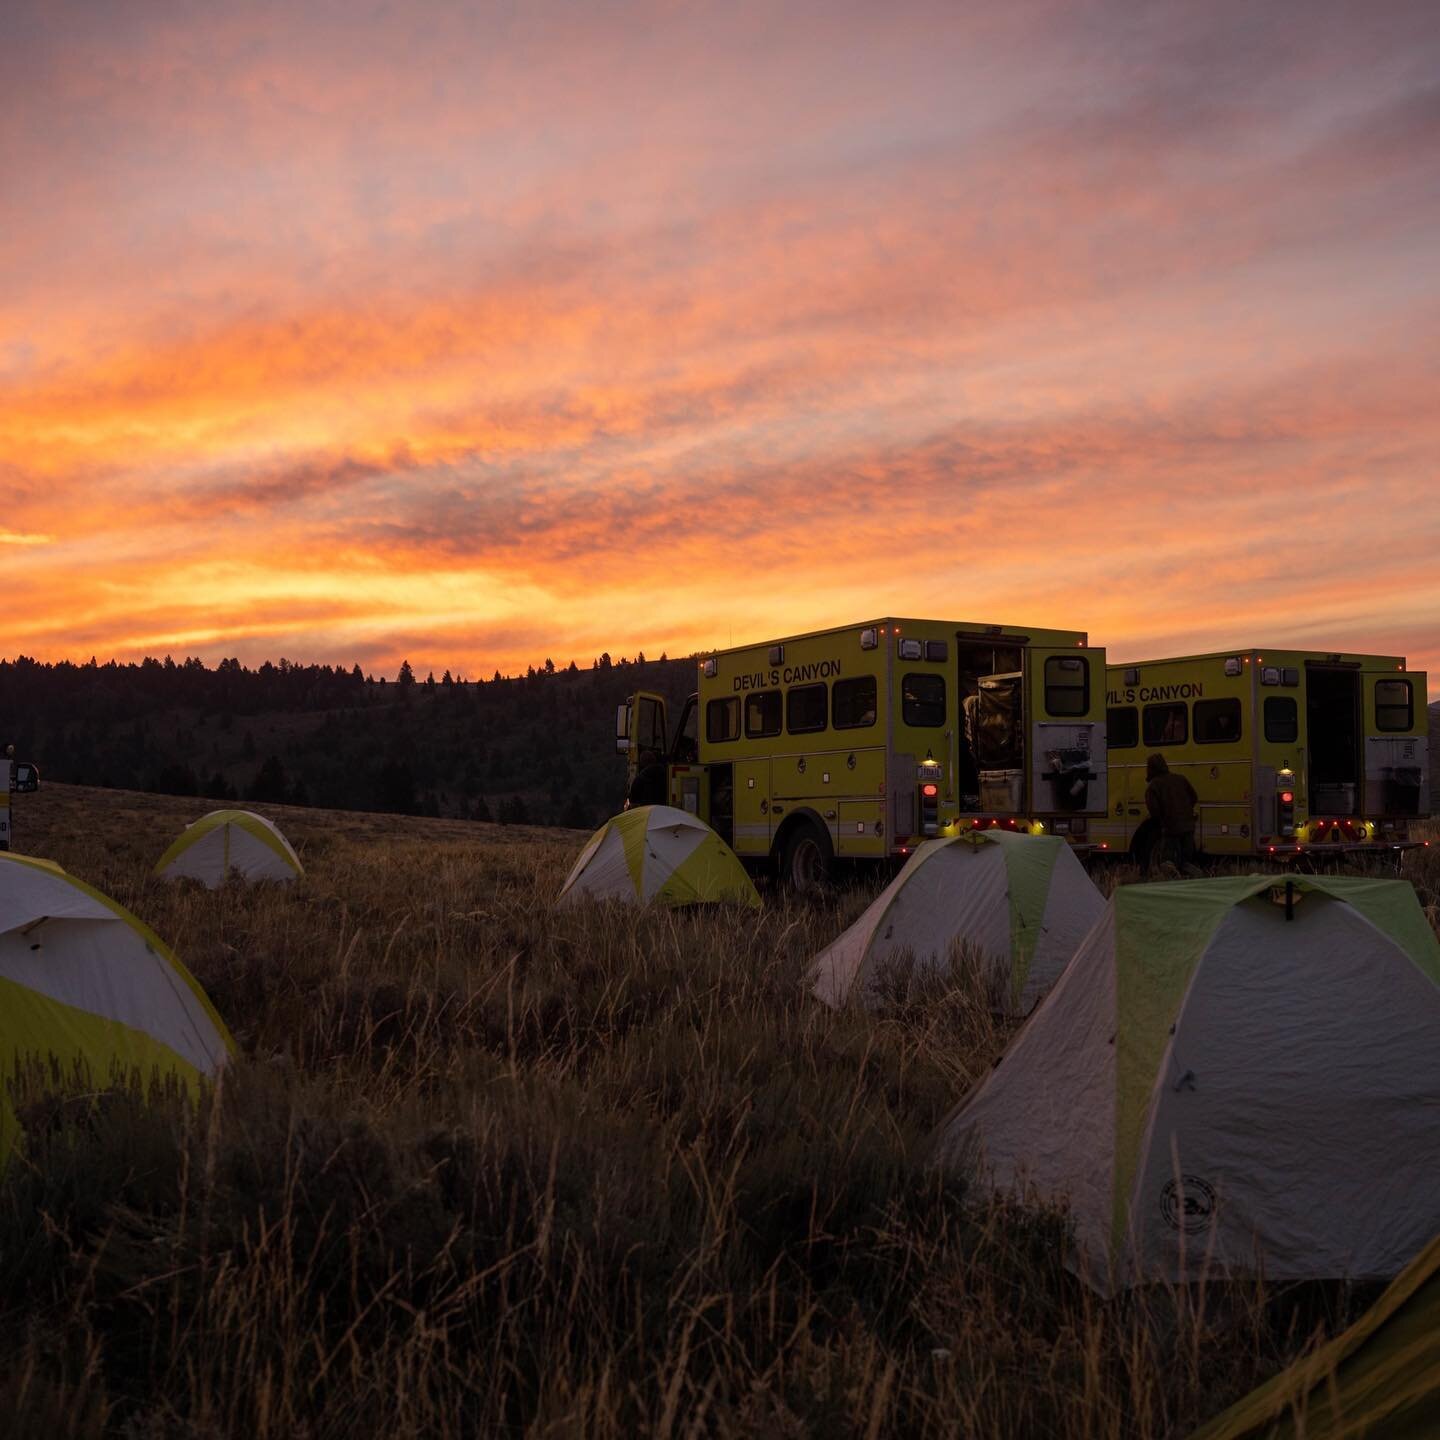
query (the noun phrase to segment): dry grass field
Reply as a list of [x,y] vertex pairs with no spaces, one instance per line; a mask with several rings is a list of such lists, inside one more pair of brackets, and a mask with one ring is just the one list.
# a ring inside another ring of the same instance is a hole
[[[411,1437],[948,1436],[1158,1440],[1180,1435],[1279,1367],[1323,1315],[1359,1301],[1338,1291],[1305,1302],[1244,1287],[1197,1305],[1180,1295],[1098,1304],[1063,1268],[1064,1219],[995,1204],[925,1170],[922,1147],[935,1122],[996,1057],[1005,1040],[974,987],[955,979],[872,1014],[834,1014],[808,999],[798,981],[807,960],[866,904],[864,889],[805,904],[772,893],[762,914],[551,909],[580,834],[267,807],[296,845],[309,873],[296,887],[206,891],[155,882],[148,866],[204,802],[54,786],[17,804],[16,848],[53,858],[129,906],[174,945],[232,1028],[243,1055],[198,1114],[172,1097],[149,1106],[127,1096],[43,1127],[0,1181],[0,1430],[18,1437],[119,1436],[131,1440],[407,1440]],[[1440,853],[1409,862],[1432,910],[1440,893]]]

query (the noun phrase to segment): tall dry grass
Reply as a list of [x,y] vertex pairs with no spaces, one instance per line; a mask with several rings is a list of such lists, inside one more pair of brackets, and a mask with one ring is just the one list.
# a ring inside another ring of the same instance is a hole
[[[146,869],[187,815],[184,803],[55,789],[21,816],[21,839],[121,899],[174,944],[233,1028],[244,1055],[197,1111],[177,1095],[112,1094],[101,1109],[35,1106],[29,1148],[0,1180],[0,1408],[17,1436],[231,1437],[712,1436],[1053,1436],[1079,1440],[1174,1437],[1278,1367],[1314,1324],[1315,1312],[1252,1290],[1099,1304],[1063,1268],[1064,1217],[998,1204],[924,1168],[923,1143],[940,1116],[993,1062],[1008,1037],[966,973],[902,991],[876,1013],[834,1013],[809,1000],[799,982],[807,961],[865,906],[863,888],[808,905],[772,895],[763,914],[551,908],[580,837],[277,811],[310,872],[296,887],[208,891],[154,882]],[[1416,866],[1433,904],[1439,874],[1429,855]]]

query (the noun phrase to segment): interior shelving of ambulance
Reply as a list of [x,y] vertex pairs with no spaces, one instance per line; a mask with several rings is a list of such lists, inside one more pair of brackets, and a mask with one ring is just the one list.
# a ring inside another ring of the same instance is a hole
[[1361,813],[1361,785],[1363,770],[1361,706],[1362,696],[1360,671],[1350,668],[1330,668],[1313,664],[1306,667],[1307,791],[1310,811],[1314,814],[1354,817]]
[[994,641],[957,639],[958,683],[962,719],[958,743],[958,784],[961,813],[1020,813],[1024,807],[1025,741],[1023,649],[1019,644]]

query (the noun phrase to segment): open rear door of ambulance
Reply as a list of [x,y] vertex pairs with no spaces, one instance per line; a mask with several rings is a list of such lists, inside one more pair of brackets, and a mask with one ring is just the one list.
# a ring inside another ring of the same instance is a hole
[[1364,769],[1361,814],[1378,824],[1381,840],[1387,831],[1403,832],[1408,821],[1430,814],[1428,746],[1427,676],[1424,672],[1389,670],[1363,670],[1361,706]]
[[1084,837],[1089,819],[1104,817],[1107,807],[1107,768],[1105,722],[1106,684],[1106,653],[1103,648],[1075,646],[1067,649],[1032,648],[1028,652],[1030,737],[1030,811],[1033,816],[1046,819],[1049,830]]

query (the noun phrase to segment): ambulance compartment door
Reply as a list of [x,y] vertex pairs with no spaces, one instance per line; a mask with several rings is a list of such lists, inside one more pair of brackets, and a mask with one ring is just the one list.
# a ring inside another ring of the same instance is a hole
[[616,751],[626,755],[627,773],[627,790],[635,778],[642,754],[652,750],[662,761],[668,756],[666,702],[662,696],[649,692],[637,692],[618,705],[616,717]]
[[1428,741],[1427,677],[1424,672],[1385,670],[1362,672],[1363,791],[1361,812],[1366,818],[1411,819],[1430,813]]
[[1028,652],[1030,736],[1030,814],[1038,816],[1105,816],[1107,809],[1107,763],[1105,725],[1106,673],[1104,648],[1073,647],[1066,649],[1032,649]]
[[768,856],[774,827],[771,809],[771,761],[765,758],[735,760],[732,770],[732,847],[740,856],[759,857]]

